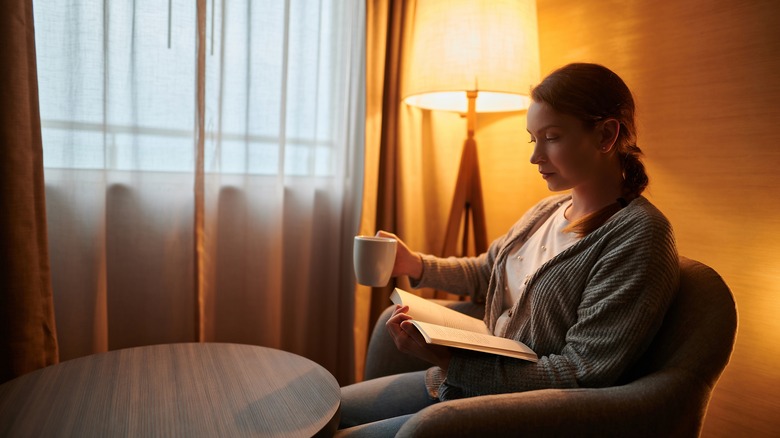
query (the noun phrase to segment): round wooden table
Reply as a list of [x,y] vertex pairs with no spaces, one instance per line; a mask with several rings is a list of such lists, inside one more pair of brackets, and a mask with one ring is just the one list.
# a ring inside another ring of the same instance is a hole
[[0,385],[0,436],[19,437],[71,436],[88,437],[144,436],[189,437],[292,436],[308,437],[332,435],[337,429],[340,403],[340,388],[334,377],[319,365],[305,358],[286,352],[263,347],[233,344],[193,343],[146,346],[102,353],[68,361],[36,371]]

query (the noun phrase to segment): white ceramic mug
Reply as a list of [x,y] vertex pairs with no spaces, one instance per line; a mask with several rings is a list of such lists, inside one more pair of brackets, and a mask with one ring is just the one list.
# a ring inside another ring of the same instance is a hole
[[357,236],[354,238],[353,255],[353,261],[354,269],[357,280],[360,284],[376,287],[382,287],[387,285],[390,279],[394,265],[397,245],[397,241],[392,238],[373,236]]

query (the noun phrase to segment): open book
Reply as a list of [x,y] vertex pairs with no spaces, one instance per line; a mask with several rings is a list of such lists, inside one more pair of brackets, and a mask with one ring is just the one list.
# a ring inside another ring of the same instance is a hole
[[477,319],[440,305],[400,289],[396,288],[390,297],[391,301],[396,304],[409,306],[408,315],[412,317],[411,321],[417,328],[428,343],[502,355],[534,362],[538,360],[537,354],[524,344],[518,341],[492,335],[482,320]]

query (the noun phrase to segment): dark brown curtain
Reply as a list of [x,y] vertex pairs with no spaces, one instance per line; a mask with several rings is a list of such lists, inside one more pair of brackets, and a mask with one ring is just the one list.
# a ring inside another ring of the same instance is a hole
[[58,353],[48,257],[42,149],[38,95],[32,0],[3,0],[0,4],[0,110],[0,383],[58,361]]
[[[412,2],[401,0],[369,0],[367,6],[367,98],[366,105],[368,124],[374,123],[374,130],[367,126],[366,149],[372,149],[378,153],[378,162],[376,186],[374,230],[398,231],[397,187],[400,176],[398,166],[399,158],[399,107],[401,103],[401,71],[402,45],[405,20]],[[371,295],[369,327],[372,327],[380,314],[390,303],[388,299],[394,285],[392,281],[386,288],[372,288]],[[371,194],[367,192],[364,196],[371,203]],[[367,165],[366,174],[374,169]]]

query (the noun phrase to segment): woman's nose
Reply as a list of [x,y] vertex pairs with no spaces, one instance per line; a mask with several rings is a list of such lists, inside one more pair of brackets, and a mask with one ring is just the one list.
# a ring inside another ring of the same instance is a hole
[[534,147],[532,153],[530,157],[530,163],[533,164],[538,164],[545,161],[545,156],[543,152],[542,148],[538,142],[534,142]]

